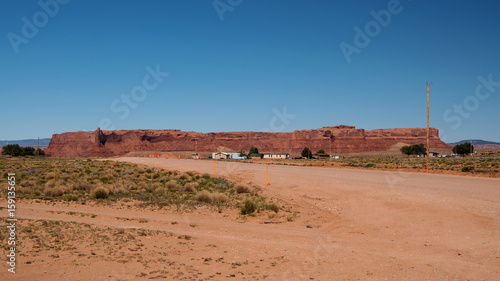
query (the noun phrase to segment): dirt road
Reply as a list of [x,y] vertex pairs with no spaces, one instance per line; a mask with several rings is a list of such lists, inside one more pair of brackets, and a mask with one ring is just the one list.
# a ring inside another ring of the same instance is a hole
[[[215,167],[217,174],[236,181],[251,182],[262,186],[265,195],[292,204],[294,209],[301,212],[297,221],[277,228],[286,232],[291,228],[301,236],[276,234],[274,229],[264,225],[252,228],[256,236],[262,236],[260,243],[267,243],[271,237],[280,236],[279,243],[269,243],[271,248],[284,244],[289,245],[288,250],[298,249],[297,256],[288,258],[296,265],[289,268],[289,274],[295,276],[302,275],[324,280],[329,276],[336,276],[340,279],[356,279],[371,276],[377,279],[431,279],[435,280],[456,279],[463,280],[500,279],[500,180],[496,179],[427,174],[327,169],[307,167],[269,166],[269,186],[265,186],[266,165],[218,162]],[[167,159],[120,158],[118,160],[183,171],[214,173],[214,164],[210,161]],[[314,226],[307,230],[306,225]]]
[[[236,218],[238,213],[224,214],[202,210],[186,214],[176,214],[160,211],[115,210],[105,206],[56,205],[49,206],[32,202],[21,206],[20,217],[28,219],[48,218],[73,222],[89,222],[88,218],[68,215],[68,211],[98,215],[91,223],[97,226],[131,228],[138,224],[132,220],[147,219],[148,223],[139,226],[152,230],[171,231],[177,234],[187,234],[196,238],[190,249],[179,249],[178,263],[188,264],[191,270],[196,270],[200,280],[235,278],[239,280],[429,280],[500,280],[500,179],[426,174],[283,166],[269,166],[269,185],[265,185],[267,165],[219,162],[215,166],[217,175],[239,182],[251,182],[261,187],[263,194],[300,213],[294,221],[280,224],[266,224],[257,219],[245,221]],[[214,163],[209,161],[123,157],[116,160],[181,171],[193,171],[214,174]],[[195,260],[208,256],[223,256],[226,261],[244,261],[242,265],[232,262],[232,267],[226,268],[219,262],[192,264]],[[79,267],[80,277],[95,277],[95,266]],[[124,265],[104,259],[98,266],[119,270]],[[71,274],[71,266],[59,264],[59,270]],[[132,280],[137,278],[123,273],[117,280]],[[135,270],[140,265],[127,264],[128,270]],[[40,274],[37,280],[49,280],[46,275]],[[217,248],[206,248],[213,243]],[[116,220],[124,216],[129,220]],[[179,221],[174,226],[170,221]]]

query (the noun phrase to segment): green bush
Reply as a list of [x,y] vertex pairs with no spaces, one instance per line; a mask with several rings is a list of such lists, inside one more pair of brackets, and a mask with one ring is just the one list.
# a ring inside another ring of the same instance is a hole
[[274,211],[276,213],[278,213],[280,209],[280,208],[277,204],[273,203],[269,203],[264,206],[264,209]]
[[453,153],[458,154],[462,156],[472,153],[474,151],[474,147],[471,143],[467,142],[466,143],[457,145],[453,148]]
[[64,197],[64,200],[67,201],[77,201],[78,199],[79,198],[75,195],[68,195]]
[[241,208],[241,214],[243,215],[252,214],[256,209],[256,205],[254,201],[250,199],[246,199],[243,203],[243,204]]
[[474,170],[474,167],[470,166],[464,166],[461,171],[464,172],[470,172]]

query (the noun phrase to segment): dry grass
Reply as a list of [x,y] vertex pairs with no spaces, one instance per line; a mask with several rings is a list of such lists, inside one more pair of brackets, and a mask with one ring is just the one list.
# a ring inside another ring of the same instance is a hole
[[213,202],[213,194],[206,190],[202,190],[202,191],[197,193],[194,197],[194,199],[200,202],[210,203]]
[[[175,233],[159,230],[150,230],[141,228],[148,220],[141,220],[128,223],[137,227],[123,227],[103,226],[72,222],[45,220],[37,220],[23,219],[17,223],[19,248],[22,259],[22,265],[24,277],[28,272],[34,274],[41,268],[52,268],[52,275],[62,276],[68,272],[77,272],[81,278],[91,280],[151,280],[155,279],[166,280],[220,280],[244,275],[252,276],[251,280],[268,280],[266,273],[259,273],[255,268],[269,268],[276,265],[276,261],[288,262],[281,257],[263,258],[259,256],[251,256],[245,257],[241,260],[231,260],[231,254],[214,244],[199,241],[198,237],[184,233]],[[86,267],[104,262],[109,265],[108,270],[92,272],[81,270]],[[1,229],[6,229],[7,223],[3,221],[0,224]],[[81,213],[72,213],[76,216],[89,215]],[[0,240],[7,238],[0,233]]]
[[167,189],[172,190],[178,190],[179,188],[179,184],[174,180],[173,180],[167,183]]
[[45,196],[54,197],[61,196],[65,193],[64,192],[62,188],[48,187],[44,189],[44,192]]
[[183,187],[181,189],[182,191],[187,192],[193,192],[193,193],[197,191],[197,189],[198,185],[195,183],[188,183]]
[[[267,202],[264,198],[259,196],[257,190],[245,184],[235,184],[223,178],[213,177],[207,174],[199,174],[192,172],[182,173],[158,169],[153,173],[151,169],[128,163],[113,163],[109,161],[98,161],[90,159],[46,158],[39,158],[19,157],[15,159],[0,156],[0,167],[4,178],[11,172],[16,172],[17,196],[22,199],[41,199],[53,201],[72,201],[83,204],[87,201],[98,199],[100,203],[123,200],[128,201],[135,200],[134,205],[142,207],[148,206],[161,208],[169,206],[174,206],[179,209],[192,208],[203,205],[212,205],[217,206],[220,213],[223,208],[239,208],[249,194],[259,202]],[[3,182],[0,192],[6,194],[6,186]],[[54,180],[54,164],[58,167]],[[259,210],[270,210],[272,208],[258,207]],[[259,207],[265,203],[259,203]]]
[[92,192],[93,197],[97,199],[104,199],[108,197],[109,195],[109,190],[106,188],[102,186],[97,186]]
[[218,203],[225,203],[229,201],[229,197],[225,194],[221,193],[214,193],[213,196],[213,202]]
[[246,193],[250,193],[252,192],[252,188],[248,185],[244,184],[239,184],[237,185],[236,185],[235,189],[236,193],[241,194]]

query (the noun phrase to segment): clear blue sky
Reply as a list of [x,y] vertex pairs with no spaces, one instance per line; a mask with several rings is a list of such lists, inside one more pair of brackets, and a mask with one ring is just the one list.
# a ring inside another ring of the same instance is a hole
[[[69,131],[90,131],[105,123],[116,129],[176,129],[205,132],[232,131],[290,131],[346,124],[369,130],[380,128],[426,127],[426,82],[431,82],[431,126],[442,130],[442,137],[448,142],[472,138],[500,141],[500,1],[399,1],[357,1],[225,0],[215,1],[70,1],[64,4],[50,0],[40,1],[49,4],[45,9],[35,1],[3,1],[0,13],[1,105],[0,139],[6,140],[43,137]],[[149,76],[147,66],[163,73],[157,80]],[[291,117],[282,121],[276,113],[283,112],[284,106]],[[477,77],[493,81],[484,86]],[[351,52],[347,60],[341,45]],[[378,23],[371,11],[380,15]],[[120,99],[127,96],[128,103]]]

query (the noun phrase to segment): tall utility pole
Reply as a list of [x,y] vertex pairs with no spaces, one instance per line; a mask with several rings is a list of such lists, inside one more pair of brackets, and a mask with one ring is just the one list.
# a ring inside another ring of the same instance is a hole
[[427,162],[426,171],[428,174],[430,162],[430,149],[429,132],[429,99],[430,101],[429,94],[429,88],[430,84],[428,82],[427,85]]

